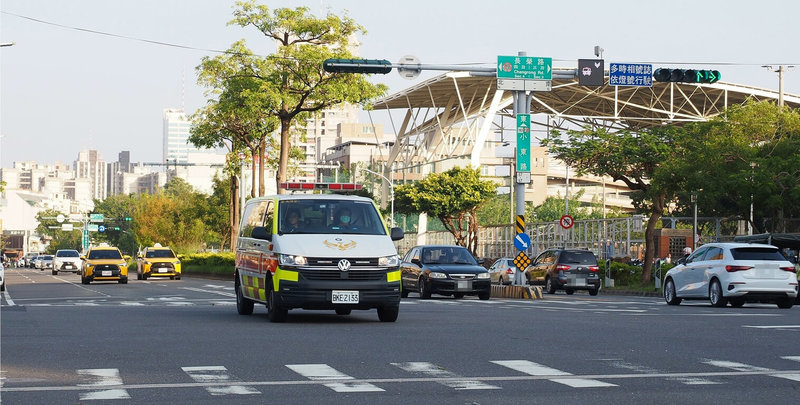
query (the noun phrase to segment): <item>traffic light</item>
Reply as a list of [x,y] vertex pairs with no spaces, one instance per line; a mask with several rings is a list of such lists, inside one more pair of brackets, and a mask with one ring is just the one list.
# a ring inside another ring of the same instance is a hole
[[387,60],[369,59],[328,59],[323,62],[323,68],[326,72],[337,73],[354,73],[377,74],[387,74],[391,72],[392,68],[392,63]]
[[125,219],[123,220],[128,221],[132,221],[132,217],[127,216],[123,218]]
[[120,229],[120,227],[113,227],[114,232],[115,231],[119,231]]
[[715,83],[721,79],[721,73],[716,70],[675,69],[665,68],[660,68],[655,70],[653,77],[655,81],[662,82],[704,83]]

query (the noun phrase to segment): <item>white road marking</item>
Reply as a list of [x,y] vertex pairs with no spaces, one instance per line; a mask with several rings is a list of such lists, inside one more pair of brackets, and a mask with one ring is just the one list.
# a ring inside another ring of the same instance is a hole
[[[722,368],[726,368],[744,372],[762,372],[775,371],[771,369],[749,365],[743,363],[715,360],[707,360],[703,363]],[[782,373],[780,374],[771,374],[769,376],[787,379],[795,381],[800,381],[800,373]]]
[[[622,361],[622,359],[598,359],[601,361],[608,361],[612,367],[633,371],[638,373],[651,374],[658,374],[662,371],[650,367],[634,364]],[[722,383],[702,378],[687,378],[684,377],[680,378],[669,378],[668,380],[676,381],[688,385],[709,385],[722,384]]]
[[[402,363],[390,363],[410,373],[418,374],[438,378],[456,379],[462,377],[456,374],[446,370],[432,363],[426,362],[406,362]],[[492,385],[486,384],[481,381],[470,379],[454,380],[440,381],[441,384],[457,390],[501,389],[500,387]]]
[[[572,374],[567,372],[548,367],[543,365],[526,360],[509,360],[507,361],[493,361],[491,362],[533,376],[557,376],[561,375],[566,376],[572,376]],[[554,382],[563,384],[577,388],[600,387],[612,387],[617,385],[593,379],[569,378],[570,379],[553,378],[548,379]]]
[[[85,384],[78,384],[79,387],[86,387],[99,388],[117,386],[122,386],[123,382],[119,373],[119,369],[107,369],[83,369],[77,370],[78,374],[90,377],[90,382]],[[126,390],[119,387],[110,389],[86,392],[80,394],[80,400],[99,400],[122,399],[128,399],[131,397]]]
[[800,328],[800,325],[741,325],[746,328],[767,329],[796,329]]
[[202,366],[198,367],[182,367],[182,370],[188,374],[194,381],[201,383],[227,383],[230,385],[224,386],[207,386],[206,391],[215,396],[228,395],[232,394],[237,395],[260,394],[260,391],[244,385],[234,384],[240,382],[237,378],[230,374],[225,366]]
[[8,291],[9,290],[7,290],[3,292],[3,295],[5,299],[8,306],[14,306],[16,305],[12,299]]
[[190,291],[207,293],[220,295],[228,297],[235,297],[235,294],[232,292],[226,292],[210,290],[203,289],[199,288],[187,287],[181,287],[181,289]]
[[[325,364],[296,364],[285,366],[303,376],[311,380],[354,380],[354,377],[349,376]],[[358,382],[346,382],[344,383],[324,383],[325,386],[332,389],[337,392],[382,392],[384,390],[370,383]]]

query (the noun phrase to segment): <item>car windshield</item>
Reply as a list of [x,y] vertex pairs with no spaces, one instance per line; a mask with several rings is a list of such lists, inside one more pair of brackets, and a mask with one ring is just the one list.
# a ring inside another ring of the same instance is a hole
[[122,259],[121,253],[117,250],[93,250],[89,252],[88,259]]
[[56,253],[56,257],[80,257],[79,253],[76,251],[59,251]]
[[746,247],[744,248],[738,248],[730,249],[734,260],[755,260],[778,261],[785,261],[786,259],[779,251],[777,248]]
[[156,250],[148,250],[145,255],[146,258],[174,258],[175,256],[173,252],[169,249],[160,249]]
[[477,261],[475,259],[466,248],[454,246],[452,247],[449,246],[445,247],[432,247],[424,248],[422,252],[422,264],[454,264],[477,265]]
[[561,256],[559,262],[565,264],[574,264],[597,265],[595,256],[591,252],[585,251],[564,251]]
[[44,260],[52,260],[53,256],[51,255],[46,255],[41,258]]
[[386,235],[386,229],[375,207],[371,202],[365,201],[323,199],[315,200],[297,199],[280,201],[278,209],[278,234],[347,234]]

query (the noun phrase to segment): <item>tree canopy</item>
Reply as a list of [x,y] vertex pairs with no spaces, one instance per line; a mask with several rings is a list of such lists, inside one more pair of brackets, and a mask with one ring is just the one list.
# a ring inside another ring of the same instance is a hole
[[477,211],[481,204],[494,195],[497,185],[491,181],[482,180],[478,169],[456,167],[441,173],[432,173],[416,183],[399,186],[395,189],[395,206],[398,213],[411,214],[424,212],[437,218],[444,224],[445,228],[455,236],[457,244],[466,247],[475,255],[477,247],[477,234],[478,218]]

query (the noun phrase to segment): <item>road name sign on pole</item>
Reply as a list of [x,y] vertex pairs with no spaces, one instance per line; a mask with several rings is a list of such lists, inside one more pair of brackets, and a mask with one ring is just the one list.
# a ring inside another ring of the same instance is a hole
[[[524,172],[530,173],[531,169],[530,148],[531,143],[530,126],[530,114],[517,114],[517,136],[516,159],[516,169],[517,173]],[[521,179],[518,175],[517,182],[519,183]],[[528,176],[528,182],[530,182],[530,178]]]
[[552,80],[552,58],[546,57],[510,56],[498,56],[497,69],[497,79],[511,79]]
[[89,230],[84,228],[82,241],[82,245],[84,252],[89,246]]
[[93,213],[89,215],[89,218],[90,222],[103,222],[104,220],[104,214],[97,214]]

